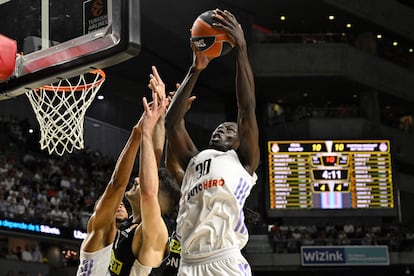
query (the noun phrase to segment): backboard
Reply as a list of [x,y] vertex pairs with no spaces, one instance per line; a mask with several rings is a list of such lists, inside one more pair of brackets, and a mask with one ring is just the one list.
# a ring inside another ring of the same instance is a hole
[[16,41],[18,54],[16,58],[16,69],[11,77],[0,82],[0,100],[11,98],[24,93],[28,90],[37,88],[61,79],[67,79],[96,68],[100,69],[117,64],[137,55],[140,50],[140,9],[139,0],[0,0],[0,33]]

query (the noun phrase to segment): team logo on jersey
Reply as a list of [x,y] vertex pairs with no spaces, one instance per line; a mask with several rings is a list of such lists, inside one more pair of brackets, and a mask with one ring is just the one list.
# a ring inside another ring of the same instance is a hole
[[123,264],[123,263],[116,259],[115,254],[114,256],[114,252],[112,249],[111,256],[111,262],[110,260],[109,270],[117,275],[119,275],[121,271]]
[[93,259],[91,260],[83,260],[80,266],[80,276],[85,276],[90,275],[90,274],[93,270],[94,265],[94,261]]
[[224,186],[225,182],[224,179],[214,179],[210,180],[207,180],[195,186],[188,192],[187,196],[187,200],[194,196],[203,190],[209,189],[215,187],[219,187]]
[[179,254],[181,253],[181,247],[180,242],[176,239],[173,238],[170,240],[169,247],[170,252],[173,252]]

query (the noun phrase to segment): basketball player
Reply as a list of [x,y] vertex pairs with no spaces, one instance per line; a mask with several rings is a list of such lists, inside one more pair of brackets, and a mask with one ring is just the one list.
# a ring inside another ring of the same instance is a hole
[[[176,220],[178,209],[178,200],[173,212],[169,214],[165,218],[168,222],[168,228],[170,233],[168,249],[169,249],[169,253],[167,257],[163,262],[159,268],[153,269],[150,275],[155,276],[161,275],[166,276],[176,276],[178,272],[179,262],[180,262],[181,248],[179,240],[176,233]],[[172,162],[172,158],[170,158],[169,166],[166,164],[169,172],[172,174],[177,181],[181,181],[184,174],[184,170],[179,167],[170,167],[173,165],[179,166],[177,162]],[[186,108],[188,111],[191,107],[192,103],[196,98],[195,96],[191,96],[187,101],[186,105],[188,106]],[[173,97],[175,91],[170,93],[169,97]],[[178,89],[180,85],[178,83],[175,88]],[[179,175],[173,175],[178,174]]]
[[112,247],[117,231],[117,223],[128,218],[128,214],[124,204],[122,201],[132,170],[141,139],[141,131],[142,117],[134,127],[127,142],[118,159],[112,176],[104,192],[95,205],[94,211],[88,221],[87,228],[87,235],[81,245],[80,252],[80,262],[77,273],[78,276],[97,275],[110,275],[108,269],[111,258],[111,253]]
[[[86,239],[81,243],[80,262],[77,273],[81,276],[110,275],[108,266],[117,273],[120,263],[111,263],[111,252],[118,228],[125,230],[125,223],[129,224],[127,211],[122,201],[132,170],[133,165],[141,142],[148,134],[151,129],[151,124],[155,117],[160,116],[165,112],[167,100],[165,96],[153,94],[154,100],[151,109],[145,99],[143,102],[145,110],[139,121],[134,127],[128,140],[119,157],[110,181],[101,197],[97,202],[93,213],[88,222]],[[158,189],[158,182],[152,182],[153,178],[152,173],[157,175],[157,166],[154,170],[150,162],[144,177],[146,185],[142,189],[137,182],[125,196],[131,196],[135,193],[139,195],[144,190],[143,202],[149,202],[140,213],[140,225],[133,227],[141,230],[137,232],[133,248],[128,248],[135,254],[133,260],[134,268],[142,272],[134,275],[148,275],[150,270],[158,255],[164,256],[168,237],[167,233],[164,241],[158,235],[163,233],[162,226],[153,231],[144,225],[157,225],[162,216],[152,216],[159,211],[160,206],[154,204],[153,191]],[[158,238],[163,244],[162,249],[159,249]],[[143,265],[135,264],[135,259],[139,261]],[[145,133],[142,126],[145,121]],[[163,260],[159,257],[158,265]],[[137,210],[135,204],[133,211]],[[164,122],[160,120],[162,127]],[[153,240],[157,241],[151,245]],[[153,235],[157,236],[156,240]]]
[[248,240],[248,232],[244,222],[243,207],[246,199],[256,182],[257,176],[255,172],[258,166],[260,157],[258,141],[258,128],[255,113],[255,94],[254,79],[248,57],[247,47],[242,28],[231,12],[216,9],[213,16],[216,22],[213,27],[225,30],[235,43],[234,49],[236,53],[236,94],[238,109],[237,122],[225,122],[219,125],[212,133],[208,148],[200,152],[193,143],[185,127],[183,119],[187,110],[186,105],[197,80],[202,70],[206,68],[211,59],[205,56],[192,45],[194,59],[187,74],[173,98],[166,115],[167,151],[167,163],[170,168],[176,168],[175,175],[179,176],[181,171],[185,170],[181,183],[182,196],[180,200],[179,211],[177,219],[177,233],[181,243],[181,258],[178,275],[251,275],[251,270],[248,263],[241,253],[241,249],[245,246]]
[[174,210],[177,205],[181,194],[177,183],[166,168],[158,169],[164,145],[165,137],[164,119],[166,106],[169,100],[165,98],[165,87],[155,67],[153,67],[149,85],[155,98],[151,107],[144,101],[145,112],[142,119],[141,128],[140,168],[139,172],[140,176],[134,179],[134,185],[125,195],[132,208],[132,217],[121,226],[116,236],[109,270],[112,275],[148,275],[154,267],[158,267],[168,254],[168,229],[161,215],[167,215]]

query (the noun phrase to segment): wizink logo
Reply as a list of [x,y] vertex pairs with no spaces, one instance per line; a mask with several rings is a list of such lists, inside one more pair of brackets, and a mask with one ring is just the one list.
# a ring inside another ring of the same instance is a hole
[[326,248],[310,247],[302,247],[302,262],[304,265],[321,264],[341,264],[345,263],[345,255],[344,248],[340,248],[330,247]]

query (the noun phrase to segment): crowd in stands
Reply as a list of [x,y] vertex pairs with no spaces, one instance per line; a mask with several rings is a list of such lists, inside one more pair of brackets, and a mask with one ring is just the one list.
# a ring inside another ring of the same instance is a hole
[[70,226],[76,228],[85,229],[86,223],[89,216],[90,209],[110,177],[114,166],[114,160],[95,151],[85,150],[61,157],[49,155],[39,149],[38,136],[36,132],[29,134],[30,124],[26,121],[21,121],[9,116],[1,116],[0,121],[0,217],[23,222],[63,226]]
[[24,261],[41,263],[46,262],[46,259],[44,258],[40,248],[38,245],[32,244],[33,245],[26,244],[24,247],[20,246],[18,246],[14,249],[7,250],[7,248],[3,248],[1,253],[0,258],[4,258],[10,260],[20,260]]
[[279,225],[275,224],[270,226],[268,231],[269,239],[273,247],[273,253],[300,253],[300,246],[337,246],[360,245],[366,246],[371,245],[387,245],[391,252],[414,251],[414,228],[407,226],[403,226],[398,224],[374,225],[369,226],[365,225],[344,224],[340,225],[327,224],[323,226],[312,225],[298,226],[293,226]]

